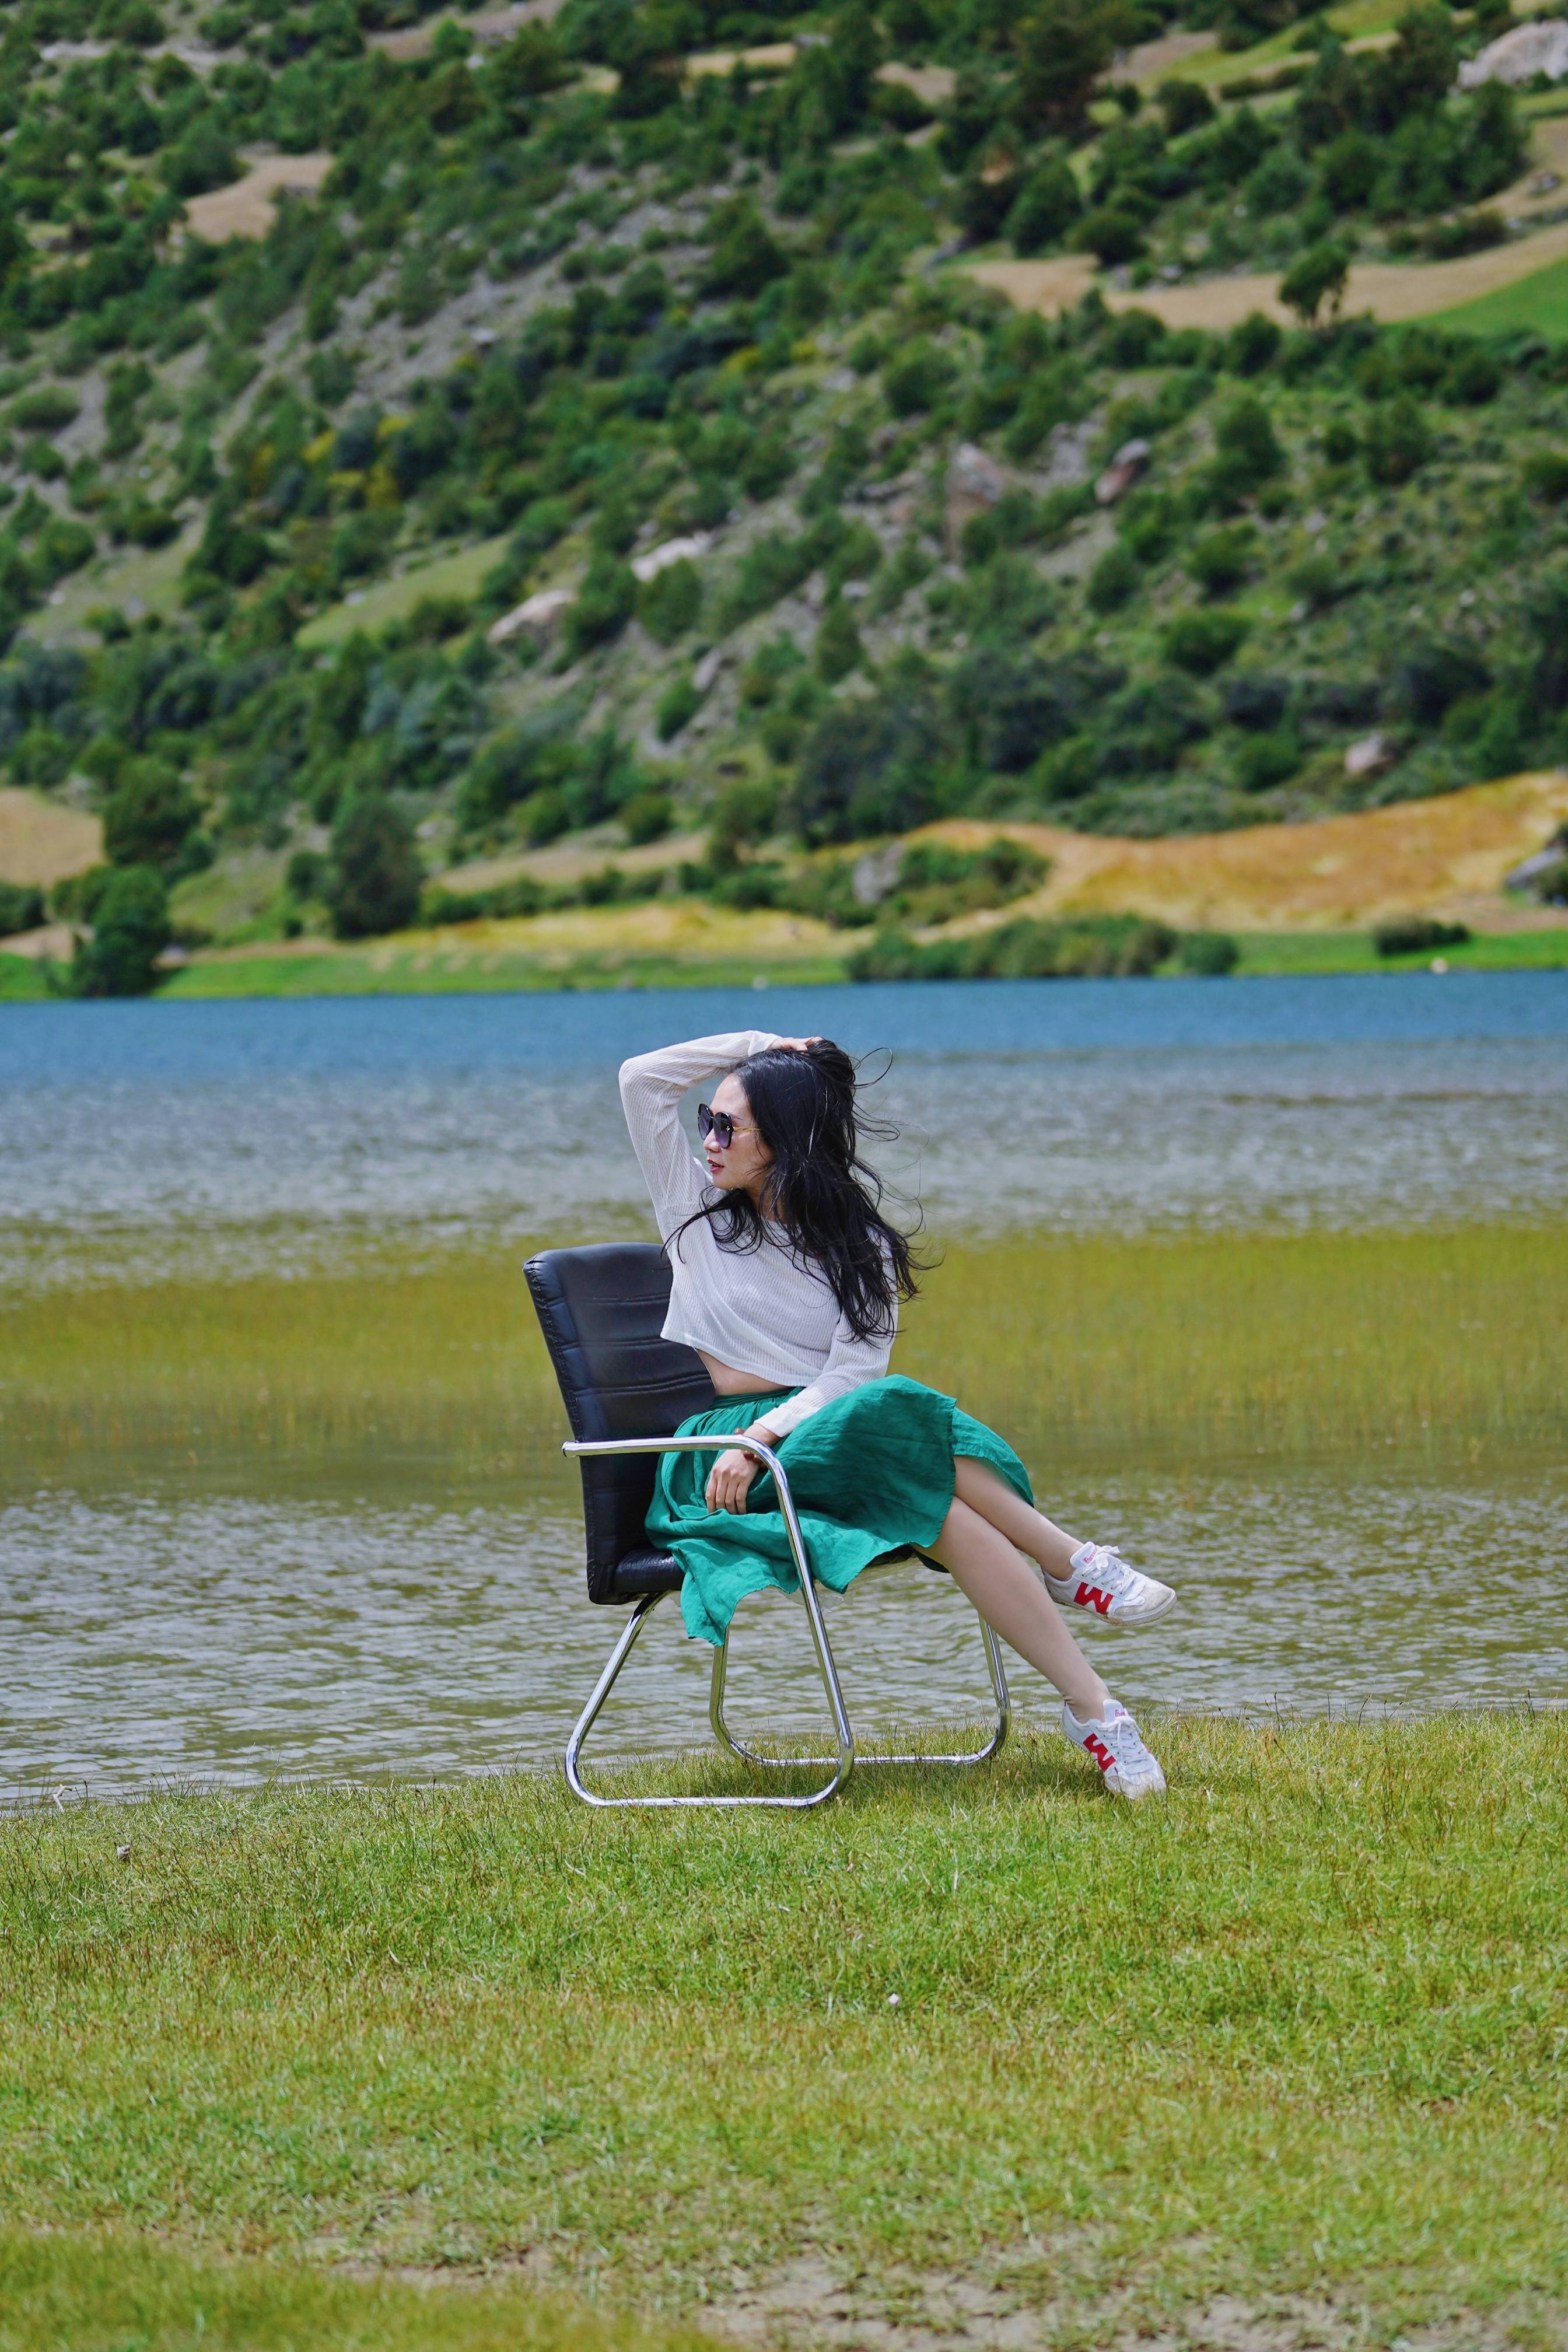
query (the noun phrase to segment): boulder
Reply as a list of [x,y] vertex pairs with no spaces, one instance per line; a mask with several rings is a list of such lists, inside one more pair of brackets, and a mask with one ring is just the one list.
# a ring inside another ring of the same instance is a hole
[[1482,49],[1475,58],[1459,65],[1458,86],[1468,90],[1494,80],[1515,86],[1528,84],[1538,72],[1554,82],[1568,77],[1568,20],[1548,19],[1518,25]]
[[712,543],[713,534],[710,532],[698,532],[689,536],[672,539],[633,559],[630,567],[639,583],[650,581],[665,569],[680,561],[696,561],[705,554]]
[[1377,775],[1394,765],[1398,752],[1386,736],[1380,732],[1374,732],[1347,746],[1343,759],[1344,772],[1348,779],[1362,780]]
[[1101,507],[1115,504],[1147,469],[1151,453],[1147,440],[1132,439],[1123,444],[1115,453],[1110,465],[1097,479],[1094,488],[1095,499]]
[[1544,847],[1525,859],[1508,872],[1503,878],[1503,888],[1513,891],[1531,891],[1543,877],[1562,866],[1568,856],[1568,824],[1560,826]]
[[973,518],[993,509],[1009,487],[1009,479],[1002,467],[975,446],[965,442],[957,448],[948,467],[945,491],[945,529],[950,550],[956,552],[964,525]]
[[574,591],[558,588],[538,592],[496,621],[487,633],[487,643],[499,646],[523,633],[542,637],[551,632],[565,610],[576,601]]

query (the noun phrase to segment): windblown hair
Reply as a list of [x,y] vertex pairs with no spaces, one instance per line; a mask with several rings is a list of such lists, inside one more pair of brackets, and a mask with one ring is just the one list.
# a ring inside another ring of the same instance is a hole
[[795,1256],[809,1262],[829,1286],[856,1339],[886,1338],[895,1329],[899,1303],[916,1295],[918,1265],[908,1237],[883,1216],[884,1183],[858,1154],[863,1131],[890,1141],[899,1131],[890,1124],[857,1116],[857,1067],[844,1049],[826,1039],[805,1049],[767,1047],[735,1068],[759,1139],[773,1155],[763,1210],[746,1191],[721,1192],[701,1205],[671,1239],[676,1247],[688,1226],[703,1219],[723,1250],[750,1254],[770,1240],[770,1220]]

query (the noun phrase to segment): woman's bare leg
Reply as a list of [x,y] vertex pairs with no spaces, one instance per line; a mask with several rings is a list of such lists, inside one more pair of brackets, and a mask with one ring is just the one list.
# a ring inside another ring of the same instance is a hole
[[963,1499],[954,1499],[932,1551],[982,1616],[1022,1657],[1045,1675],[1067,1699],[1079,1723],[1100,1720],[1105,1712],[1109,1691],[1078,1646],[1047,1591],[1006,1534]]
[[1068,1534],[1027,1503],[992,1467],[972,1457],[959,1456],[955,1458],[955,1496],[1048,1573],[1061,1580],[1068,1577],[1072,1553],[1079,1548],[1079,1539]]

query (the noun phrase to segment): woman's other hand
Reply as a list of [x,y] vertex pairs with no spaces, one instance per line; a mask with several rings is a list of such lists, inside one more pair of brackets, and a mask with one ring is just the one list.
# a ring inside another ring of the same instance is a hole
[[748,1491],[763,1465],[757,1457],[741,1447],[728,1449],[717,1456],[706,1483],[705,1501],[709,1510],[745,1511]]
[[804,1037],[781,1037],[776,1040],[776,1045],[788,1050],[805,1051],[810,1047],[824,1041],[820,1036]]

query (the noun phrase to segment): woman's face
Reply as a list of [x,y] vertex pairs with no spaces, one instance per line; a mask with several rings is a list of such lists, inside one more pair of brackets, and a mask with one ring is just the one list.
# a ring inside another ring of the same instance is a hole
[[734,1140],[726,1148],[721,1146],[715,1134],[710,1132],[702,1146],[711,1182],[721,1190],[754,1190],[772,1163],[772,1155],[757,1137],[745,1089],[732,1073],[721,1080],[711,1100],[713,1111],[726,1114],[734,1123]]

